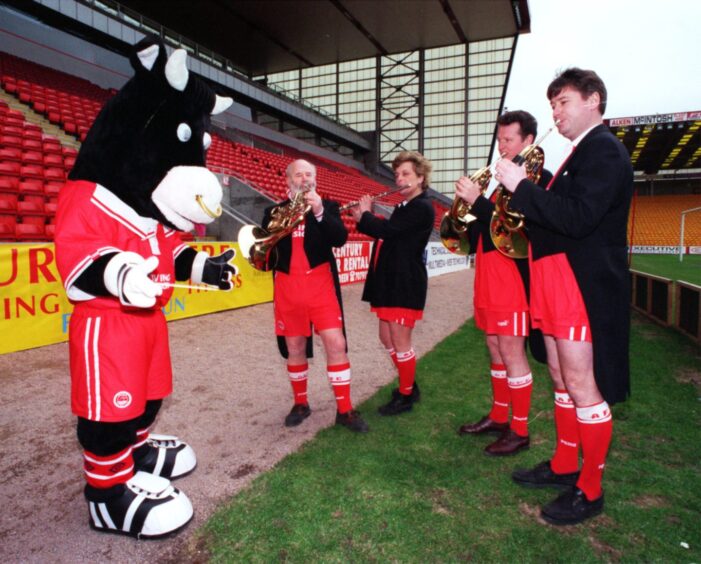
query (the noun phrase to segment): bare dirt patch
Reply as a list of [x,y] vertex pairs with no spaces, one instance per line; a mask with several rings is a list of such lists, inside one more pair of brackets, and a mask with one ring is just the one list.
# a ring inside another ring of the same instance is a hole
[[678,383],[685,384],[691,383],[696,388],[697,392],[701,392],[701,372],[697,370],[689,369],[684,369],[686,370],[681,370],[675,375],[675,379]]
[[669,501],[665,497],[657,495],[644,495],[636,498],[631,502],[638,507],[645,508],[657,508],[670,507],[671,505]]

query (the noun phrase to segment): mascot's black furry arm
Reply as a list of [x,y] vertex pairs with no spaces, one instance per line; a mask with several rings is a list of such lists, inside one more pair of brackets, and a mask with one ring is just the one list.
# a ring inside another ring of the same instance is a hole
[[164,398],[172,392],[172,374],[165,318],[161,309],[171,296],[174,281],[190,279],[231,290],[235,268],[230,264],[234,251],[212,258],[183,244],[179,232],[192,230],[195,223],[210,223],[220,212],[222,190],[215,176],[205,168],[205,154],[210,142],[210,115],[224,111],[233,100],[219,96],[187,71],[185,50],[176,50],[169,58],[161,41],[148,37],[135,46],[130,62],[136,73],[102,109],[82,145],[74,167],[59,197],[55,239],[57,263],[68,296],[74,306],[69,328],[72,412],[78,417],[77,434],[84,451],[85,495],[89,505],[90,524],[94,529],[139,537],[157,537],[173,533],[188,523],[194,514],[189,499],[169,481],[187,474],[196,468],[196,458],[192,448],[175,437],[148,433]]

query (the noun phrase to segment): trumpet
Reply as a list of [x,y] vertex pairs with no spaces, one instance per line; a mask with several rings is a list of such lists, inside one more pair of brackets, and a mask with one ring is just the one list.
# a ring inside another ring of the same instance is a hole
[[287,204],[275,206],[271,211],[267,229],[253,225],[245,225],[239,230],[237,238],[240,249],[253,268],[262,271],[268,271],[274,268],[277,259],[273,251],[278,242],[293,231],[304,220],[306,215],[311,210],[311,205],[305,203],[304,197],[306,193],[314,189],[314,185],[304,185],[301,190],[296,193]]
[[[371,198],[373,202],[377,200],[407,188],[411,187],[411,185],[406,185],[408,186],[396,187],[394,188],[376,195]],[[342,212],[359,205],[360,200],[356,200],[347,203],[339,207],[339,211]]]
[[[467,203],[456,195],[449,211],[445,213],[440,225],[440,234],[441,240],[446,248],[453,253],[464,256],[469,254],[469,240],[467,231],[469,223],[477,219],[469,213],[473,205]],[[484,195],[487,189],[492,176],[491,166],[487,166],[480,169],[471,176],[470,180],[480,186],[480,194]]]
[[[496,189],[495,206],[490,223],[490,236],[497,250],[507,257],[516,259],[528,257],[528,240],[525,230],[525,220],[524,215],[509,208],[512,194],[500,184]],[[527,178],[534,183],[538,183],[542,174],[544,159],[544,152],[540,146],[545,138],[553,131],[559,122],[559,120],[535,142],[522,150],[512,161],[519,165],[525,164]]]

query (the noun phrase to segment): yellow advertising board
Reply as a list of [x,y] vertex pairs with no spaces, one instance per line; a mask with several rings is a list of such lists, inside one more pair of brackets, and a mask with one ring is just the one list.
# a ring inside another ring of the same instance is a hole
[[[68,324],[72,307],[65,294],[55,262],[54,245],[50,243],[0,244],[0,354],[66,341],[68,336]],[[234,262],[239,272],[234,281],[234,290],[227,292],[188,288],[177,288],[163,310],[168,321],[272,301],[273,292],[272,274],[254,270],[241,255],[237,243],[229,242],[191,243],[196,250],[203,250],[212,255],[217,255],[229,249],[236,250]]]

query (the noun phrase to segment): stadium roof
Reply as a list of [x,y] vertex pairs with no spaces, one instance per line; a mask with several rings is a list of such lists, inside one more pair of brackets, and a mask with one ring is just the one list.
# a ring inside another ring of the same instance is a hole
[[701,110],[675,113],[647,115],[606,119],[605,123],[624,144],[631,155],[631,159],[636,172],[649,175],[684,172],[694,169],[701,170]]
[[[197,0],[119,0],[126,15],[130,9],[229,59],[235,68],[250,76],[260,75],[376,56],[488,39],[502,38],[530,31],[530,17],[527,0]],[[102,0],[102,4],[111,4],[110,0]]]

